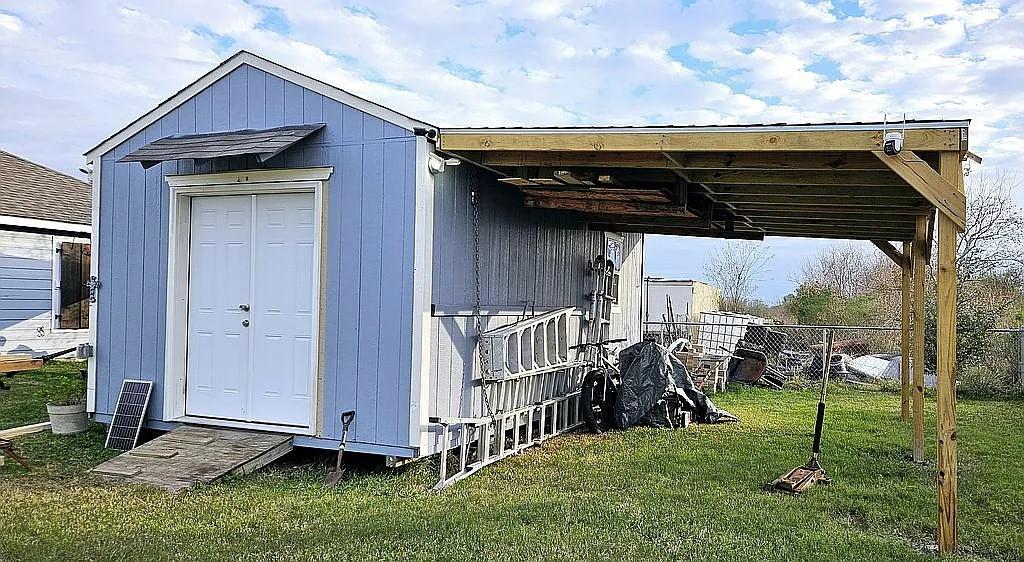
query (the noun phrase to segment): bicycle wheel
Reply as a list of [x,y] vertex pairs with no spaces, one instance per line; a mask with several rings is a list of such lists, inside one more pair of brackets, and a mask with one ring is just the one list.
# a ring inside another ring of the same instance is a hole
[[615,401],[617,397],[617,387],[603,370],[593,370],[584,377],[581,387],[580,400],[580,415],[586,426],[591,433],[599,434],[613,427],[613,412]]

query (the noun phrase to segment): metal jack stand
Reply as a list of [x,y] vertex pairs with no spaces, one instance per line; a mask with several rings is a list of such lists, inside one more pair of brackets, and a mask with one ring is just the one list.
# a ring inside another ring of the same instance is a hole
[[824,417],[833,343],[833,331],[825,329],[823,343],[822,372],[820,394],[817,411],[811,458],[805,465],[794,468],[787,473],[771,483],[771,487],[777,490],[795,494],[799,494],[819,483],[826,484],[832,482],[819,462],[821,440]]

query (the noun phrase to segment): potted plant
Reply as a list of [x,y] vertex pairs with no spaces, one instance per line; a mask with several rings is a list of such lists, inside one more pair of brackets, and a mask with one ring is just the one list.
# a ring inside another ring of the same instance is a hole
[[52,398],[46,405],[50,420],[52,434],[71,434],[80,432],[86,429],[88,420],[86,412],[86,405],[82,398],[80,382],[68,377],[61,377],[51,394]]

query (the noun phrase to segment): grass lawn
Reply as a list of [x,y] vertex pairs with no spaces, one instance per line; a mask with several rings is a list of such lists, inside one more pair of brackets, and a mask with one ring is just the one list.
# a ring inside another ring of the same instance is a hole
[[[112,455],[102,449],[103,429],[98,426],[80,436],[58,437],[45,433],[18,439],[18,447],[40,467],[31,473],[10,463],[0,469],[0,560],[43,559],[296,559],[435,558],[738,559],[835,560],[862,559],[932,559],[936,509],[934,465],[919,467],[908,461],[910,427],[899,420],[897,395],[838,388],[832,392],[824,442],[824,462],[836,482],[797,498],[763,490],[764,483],[807,458],[816,394],[812,391],[767,391],[743,388],[715,396],[719,404],[742,417],[742,424],[692,427],[683,431],[636,429],[599,436],[568,435],[493,466],[440,494],[425,491],[434,479],[433,467],[423,462],[395,471],[363,467],[336,490],[321,485],[327,470],[323,456],[296,455],[280,465],[173,496],[153,489],[109,485],[87,475],[84,470]],[[960,558],[1020,560],[1024,551],[1024,403],[961,400],[960,405]],[[14,380],[27,397],[29,384],[45,384],[47,374],[35,374]],[[15,393],[0,395],[5,424]],[[929,459],[934,459],[933,424],[929,423]]]

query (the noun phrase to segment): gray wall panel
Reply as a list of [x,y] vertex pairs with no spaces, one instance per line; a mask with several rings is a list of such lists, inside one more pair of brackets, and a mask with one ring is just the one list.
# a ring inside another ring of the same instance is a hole
[[[528,300],[540,311],[567,306],[587,310],[591,279],[587,271],[587,262],[604,249],[604,233],[589,231],[581,217],[572,213],[524,208],[517,189],[495,181],[490,172],[478,172],[479,191],[482,330],[486,330],[516,321]],[[473,385],[475,332],[471,311],[474,301],[471,186],[474,169],[465,165],[449,168],[435,180],[433,304],[435,311],[432,326],[431,414],[440,416],[483,415],[479,387]],[[639,234],[625,234],[624,257],[620,275],[620,299],[613,319],[612,338],[625,337],[632,343],[640,340],[640,295],[643,261],[643,241]],[[570,341],[583,341],[578,316],[570,330]]]

